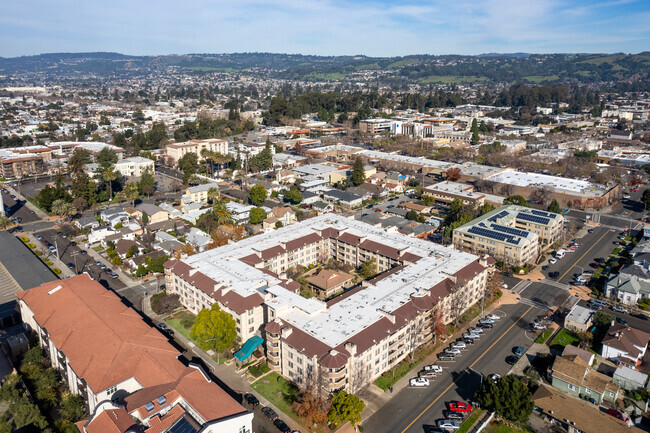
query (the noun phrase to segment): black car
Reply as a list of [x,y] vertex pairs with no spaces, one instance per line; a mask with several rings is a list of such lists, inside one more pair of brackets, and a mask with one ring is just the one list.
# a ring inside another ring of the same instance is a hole
[[460,413],[448,410],[449,411],[445,411],[444,414],[445,418],[451,420],[463,420],[464,418],[464,416]]
[[542,268],[543,271],[545,271],[549,269],[549,265],[543,265]]
[[259,401],[255,395],[248,393],[244,395],[244,398],[249,405],[255,406],[259,405]]
[[620,317],[616,317],[616,322],[617,322],[623,325],[627,325],[628,324],[627,321]]
[[430,425],[425,425],[423,426],[424,430],[424,433],[448,433],[444,430],[443,430],[436,426]]
[[595,230],[593,229],[588,229],[588,233],[594,233]]
[[274,420],[274,424],[279,431],[283,433],[291,433],[291,430],[287,424],[283,421],[279,419]]
[[493,324],[491,323],[484,323],[479,325],[481,326],[481,327],[485,329],[491,329],[493,328]]
[[273,421],[277,420],[279,417],[278,415],[272,408],[268,407],[264,407],[261,411],[264,415]]
[[68,263],[67,266],[69,269],[73,270],[75,267],[76,266],[72,263]]
[[549,273],[549,277],[553,279],[558,279],[560,274],[559,272],[555,271]]
[[644,320],[648,320],[649,317],[645,314],[641,313],[635,313],[631,315],[633,316],[640,319]]
[[82,249],[80,252],[81,255],[86,255],[87,253],[87,251]]
[[474,340],[470,338],[465,338],[461,340],[467,344],[474,344]]
[[512,355],[510,355],[505,358],[506,363],[511,364],[509,365],[514,365],[518,362],[519,358],[519,357]]

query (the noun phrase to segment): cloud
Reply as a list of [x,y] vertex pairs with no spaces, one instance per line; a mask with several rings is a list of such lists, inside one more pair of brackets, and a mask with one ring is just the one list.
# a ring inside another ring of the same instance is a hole
[[24,0],[4,5],[0,23],[0,56],[11,56],[61,51],[115,51],[131,54],[206,53],[258,51],[329,55],[354,55],[391,56],[421,53],[434,54],[476,54],[484,52],[566,52],[641,51],[650,46],[650,28],[645,20],[650,12],[650,4],[633,0],[611,0],[601,1],[573,0],[569,2],[558,0],[472,0],[452,2],[439,0],[417,0],[398,4],[387,0],[257,0],[219,1],[199,0],[146,2],[119,0],[108,2],[89,2],[85,0]]

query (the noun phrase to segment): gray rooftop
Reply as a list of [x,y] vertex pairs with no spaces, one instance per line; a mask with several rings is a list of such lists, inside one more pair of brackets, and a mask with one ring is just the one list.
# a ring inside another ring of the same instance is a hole
[[[22,290],[27,290],[45,283],[58,279],[43,262],[24,244],[19,239],[8,233],[0,233],[0,262],[6,269]],[[0,303],[15,300],[15,294],[2,293],[0,296]]]

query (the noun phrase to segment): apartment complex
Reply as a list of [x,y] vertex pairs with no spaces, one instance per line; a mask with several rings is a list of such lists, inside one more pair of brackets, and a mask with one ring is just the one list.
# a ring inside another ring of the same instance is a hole
[[53,367],[58,369],[71,393],[82,395],[92,417],[77,424],[81,432],[167,431],[160,426],[177,426],[175,431],[233,433],[252,432],[252,413],[248,412],[208,377],[200,367],[191,364],[186,366],[178,359],[180,352],[157,330],[147,325],[136,311],[125,306],[114,292],[109,291],[85,274],[63,280],[56,280],[17,294],[23,320],[37,336]]
[[498,208],[454,230],[453,235],[453,243],[456,248],[478,254],[488,254],[510,266],[521,266],[534,263],[538,255],[540,247],[552,244],[560,239],[562,235],[564,217],[562,215],[514,205],[509,205]]
[[168,144],[166,147],[166,154],[173,162],[175,165],[186,153],[195,153],[201,159],[201,151],[206,150],[224,155],[228,155],[228,143],[226,140],[218,139],[208,139],[200,140],[190,140],[186,142]]
[[34,153],[16,153],[3,150],[0,150],[0,177],[7,179],[19,179],[25,176],[30,176],[43,174],[47,173],[46,165],[41,155]]
[[154,172],[154,161],[148,158],[141,157],[132,157],[121,159],[115,164],[115,170],[120,172],[123,176],[130,177],[140,177],[147,169],[151,170],[152,175]]
[[437,202],[450,203],[457,199],[461,200],[464,205],[468,205],[481,206],[486,203],[496,206],[501,206],[505,197],[479,192],[475,192],[473,185],[449,181],[443,181],[423,188],[424,194],[431,195]]
[[[411,351],[431,337],[431,321],[439,318],[446,324],[480,298],[486,286],[488,268],[487,260],[402,234],[395,229],[384,229],[333,214],[326,214],[180,260],[171,260],[165,263],[168,292],[179,294],[182,304],[195,313],[216,303],[235,318],[241,343],[258,334],[265,336],[270,367],[299,384],[318,379],[327,392],[342,389],[352,391],[378,376],[406,357]],[[365,281],[328,302],[315,298],[305,299],[298,294],[300,284],[287,278],[287,272],[296,266],[318,265],[331,259],[357,267],[372,258],[376,261],[378,274],[373,280]]]

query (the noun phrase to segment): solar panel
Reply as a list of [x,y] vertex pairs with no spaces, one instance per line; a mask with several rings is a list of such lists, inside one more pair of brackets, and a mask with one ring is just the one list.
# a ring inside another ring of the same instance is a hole
[[492,229],[502,232],[517,236],[523,237],[527,237],[529,233],[529,232],[523,230],[510,227],[496,224],[492,226]]
[[548,225],[550,221],[550,219],[549,218],[545,218],[538,216],[532,215],[525,213],[519,213],[516,218],[539,224]]
[[508,215],[508,213],[507,211],[503,211],[493,216],[488,219],[489,221],[494,222],[501,218],[502,218]]
[[182,418],[167,431],[170,433],[196,433],[197,431],[189,422],[186,418]]
[[558,215],[553,213],[536,210],[532,210],[531,212],[532,214],[553,219],[557,217]]

